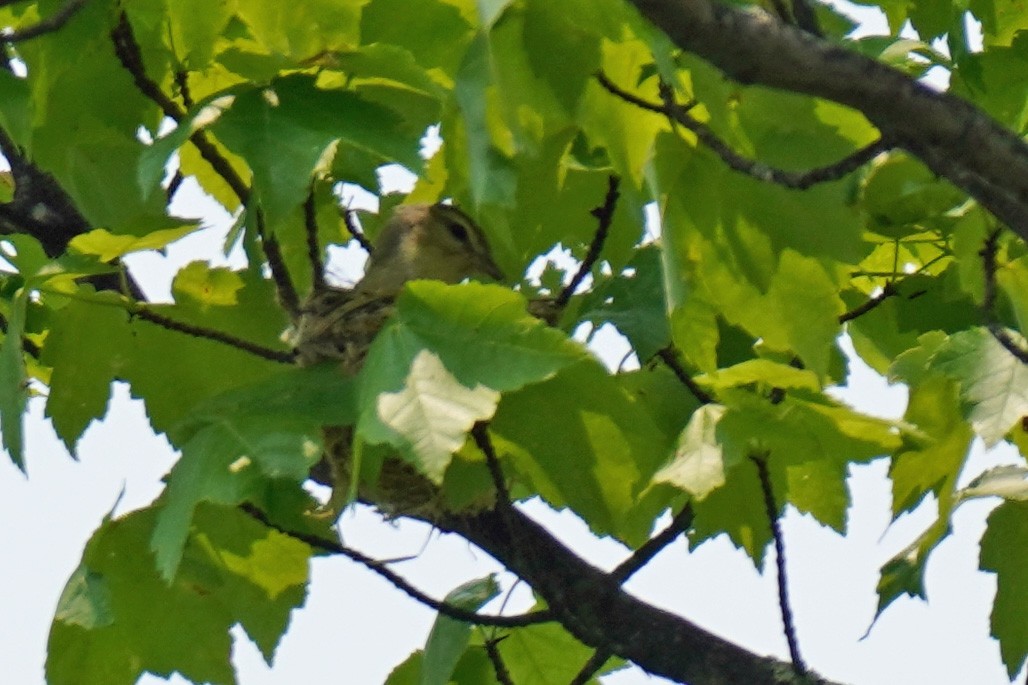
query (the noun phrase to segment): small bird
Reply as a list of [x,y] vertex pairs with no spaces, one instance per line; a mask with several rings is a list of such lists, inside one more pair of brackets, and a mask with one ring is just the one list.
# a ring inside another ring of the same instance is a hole
[[407,281],[418,279],[432,279],[454,284],[473,276],[485,276],[500,280],[504,275],[493,259],[483,232],[468,215],[452,205],[440,204],[414,204],[397,207],[376,241],[364,277],[351,289],[328,287],[317,289],[301,307],[301,315],[294,336],[298,364],[306,366],[328,359],[341,360],[344,372],[352,374],[358,371],[372,341],[391,313],[394,299]]
[[[504,275],[493,259],[483,232],[470,217],[454,206],[442,204],[414,204],[397,207],[376,241],[364,277],[351,289],[318,287],[301,307],[301,316],[293,334],[297,364],[307,366],[329,360],[338,361],[343,374],[355,375],[360,369],[374,339],[392,312],[395,299],[406,282],[417,279],[432,279],[454,284],[473,276],[485,276],[500,280]],[[333,426],[323,428],[325,458],[312,474],[315,478],[332,486],[332,496],[317,516],[335,518],[356,495],[353,473],[355,464],[352,427]],[[436,489],[406,462],[390,458],[382,466],[374,496],[381,509],[395,513],[422,511],[436,500]]]

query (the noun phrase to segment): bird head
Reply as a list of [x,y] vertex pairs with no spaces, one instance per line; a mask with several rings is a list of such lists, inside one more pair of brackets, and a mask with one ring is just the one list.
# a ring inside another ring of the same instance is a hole
[[503,273],[495,263],[483,232],[471,218],[454,206],[442,204],[414,204],[398,206],[377,239],[364,277],[357,285],[357,290],[378,295],[392,295],[398,292],[406,281],[417,279],[432,279],[454,284],[473,276],[503,279]]

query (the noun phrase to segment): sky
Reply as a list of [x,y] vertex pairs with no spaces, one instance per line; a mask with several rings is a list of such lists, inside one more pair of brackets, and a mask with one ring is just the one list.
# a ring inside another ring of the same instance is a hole
[[[808,665],[826,677],[856,685],[989,685],[1009,682],[1001,665],[997,643],[988,637],[988,613],[995,590],[995,577],[977,571],[978,542],[994,500],[967,502],[955,514],[953,535],[936,550],[927,567],[928,602],[900,598],[872,625],[877,599],[874,590],[881,564],[914,539],[935,517],[931,499],[890,526],[887,463],[882,459],[852,469],[849,482],[854,499],[845,539],[790,508],[783,522],[789,581],[801,648]],[[65,581],[78,564],[85,542],[111,508],[120,514],[150,503],[161,490],[160,480],[176,458],[165,439],[151,432],[140,403],[130,398],[125,387],[116,384],[108,416],[90,427],[80,444],[77,460],[70,457],[43,416],[41,399],[32,400],[26,424],[28,477],[0,457],[0,531],[0,658],[6,683],[42,685],[48,627]],[[270,668],[240,631],[233,656],[242,685],[302,682],[380,683],[413,650],[423,646],[435,616],[373,574],[344,559],[325,558],[312,561],[312,582],[306,606],[296,611]],[[781,629],[773,572],[761,573],[722,536],[691,551],[679,540],[629,582],[633,594],[677,613],[757,653],[789,657]],[[375,557],[417,557],[393,568],[439,599],[463,581],[497,571],[506,588],[513,581],[493,560],[458,537],[440,535],[419,522],[388,523],[360,507],[344,516],[340,526],[347,543]],[[144,252],[129,260],[151,297],[166,299],[173,271],[195,259],[217,253],[229,219],[196,190],[179,193],[180,214],[205,217],[209,228],[170,247],[165,255]],[[577,518],[531,501],[522,508],[595,565],[610,569],[628,553],[614,541],[595,539]],[[849,386],[834,390],[836,396],[865,412],[889,418],[900,417],[906,404],[905,389],[887,383],[854,358]],[[1011,448],[986,451],[978,444],[959,484],[963,485],[991,464],[1020,462]],[[336,252],[329,267],[340,280],[355,280],[360,274],[360,253],[350,250]],[[635,685],[664,682],[628,668],[603,680],[611,685]],[[624,349],[615,335],[604,335],[598,344],[600,355],[617,363]],[[516,594],[512,612],[529,601],[525,591]],[[139,683],[153,685],[167,681],[146,675]]]

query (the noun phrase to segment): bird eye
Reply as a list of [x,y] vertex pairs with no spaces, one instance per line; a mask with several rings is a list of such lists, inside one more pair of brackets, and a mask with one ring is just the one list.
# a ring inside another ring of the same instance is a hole
[[445,226],[452,236],[458,241],[462,243],[468,243],[468,233],[466,227],[455,221],[446,221]]

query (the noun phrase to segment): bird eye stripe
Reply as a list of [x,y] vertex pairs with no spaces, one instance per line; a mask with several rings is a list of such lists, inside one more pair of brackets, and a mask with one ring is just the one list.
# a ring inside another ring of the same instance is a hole
[[463,243],[467,243],[469,239],[468,230],[462,225],[455,221],[446,221],[445,224],[448,230],[454,238]]

